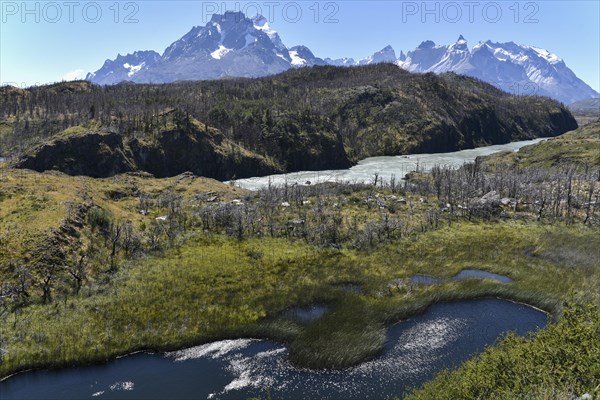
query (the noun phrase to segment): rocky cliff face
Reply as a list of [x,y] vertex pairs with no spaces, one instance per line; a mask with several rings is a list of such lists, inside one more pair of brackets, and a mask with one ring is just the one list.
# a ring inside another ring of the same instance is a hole
[[577,124],[570,113],[565,109],[558,109],[552,110],[540,109],[540,115],[536,118],[542,118],[547,122],[540,127],[532,118],[523,118],[516,123],[508,123],[502,119],[500,115],[492,109],[488,108],[476,111],[461,119],[455,124],[443,123],[424,132],[424,140],[415,146],[411,151],[417,153],[438,153],[478,147],[482,144],[502,144],[514,141],[533,139],[539,137],[551,137],[577,128]]
[[351,163],[348,159],[341,142],[334,137],[315,136],[293,146],[281,143],[286,149],[284,162],[278,162],[253,152],[226,138],[217,130],[213,128],[203,129],[198,121],[193,120],[188,125],[162,131],[151,140],[139,138],[135,136],[126,136],[113,132],[90,132],[57,138],[37,148],[18,162],[17,167],[39,171],[52,170],[59,170],[70,175],[85,175],[98,178],[107,177],[126,172],[139,171],[149,172],[156,177],[170,177],[188,171],[197,175],[222,180],[272,174],[293,170],[313,170],[350,167]]
[[38,171],[59,170],[70,175],[86,175],[99,178],[112,176],[120,173],[136,171],[146,171],[158,177],[169,177],[188,171],[200,176],[204,176],[222,180],[281,172],[281,168],[266,159],[220,137],[198,132],[187,132],[183,130],[174,130],[160,133],[155,141],[149,142],[132,137],[126,138],[118,133],[92,132],[54,140],[40,147],[30,155],[21,160],[17,166]]
[[19,162],[19,167],[40,171],[51,170],[59,170],[71,175],[86,175],[94,177],[105,177],[136,170],[130,149],[126,147],[122,136],[116,133],[90,132],[86,134],[56,139],[39,147],[36,151]]

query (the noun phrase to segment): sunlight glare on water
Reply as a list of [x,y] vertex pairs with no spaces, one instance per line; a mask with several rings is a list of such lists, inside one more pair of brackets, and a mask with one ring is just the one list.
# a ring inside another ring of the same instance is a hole
[[235,399],[257,397],[264,398],[268,390],[272,398],[281,399],[314,398],[336,400],[346,400],[370,398],[381,399],[398,396],[430,379],[443,368],[453,368],[494,342],[499,335],[514,329],[520,336],[547,324],[547,315],[534,308],[498,299],[482,299],[432,305],[426,312],[390,326],[387,332],[387,341],[381,355],[352,368],[341,370],[310,370],[298,368],[290,364],[287,345],[259,339],[245,339],[223,340],[163,354],[140,353],[98,365],[47,371],[37,371],[20,374],[0,383],[2,400],[21,399],[79,399],[84,398],[107,399]]

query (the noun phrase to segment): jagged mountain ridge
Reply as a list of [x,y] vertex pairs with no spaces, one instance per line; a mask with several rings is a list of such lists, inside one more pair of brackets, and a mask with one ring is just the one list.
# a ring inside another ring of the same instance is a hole
[[406,58],[397,62],[399,66],[412,72],[432,72],[436,73],[455,72],[481,79],[513,94],[524,95],[532,94],[548,96],[569,104],[577,100],[600,97],[600,94],[580,79],[569,69],[561,58],[543,49],[532,46],[520,45],[513,42],[497,43],[491,41],[479,42],[470,51],[462,34],[454,44],[441,46],[431,41],[425,41],[413,51],[407,53]]
[[[188,33],[165,49],[164,53],[156,59],[157,52],[138,52],[125,56],[118,56],[115,61],[107,60],[101,69],[88,75],[85,79],[98,84],[114,84],[126,80],[139,83],[165,83],[181,80],[195,80],[216,79],[228,76],[243,77],[254,77],[270,75],[281,72],[293,67],[319,65],[327,64],[322,59],[315,57],[306,46],[297,46],[288,49],[282,42],[277,32],[271,29],[266,19],[260,15],[250,19],[240,12],[227,12],[223,14],[215,14],[205,26],[195,26]],[[134,71],[125,65],[135,64]]]
[[195,26],[186,35],[174,42],[160,55],[154,51],[139,51],[124,56],[118,55],[115,60],[107,60],[98,71],[89,74],[85,79],[98,84],[114,84],[124,81],[140,83],[165,83],[181,80],[203,80],[227,77],[257,77],[271,75],[293,68],[320,65],[353,66],[388,62],[412,72],[455,72],[481,79],[511,93],[522,95],[534,94],[548,96],[568,104],[579,100],[600,97],[598,93],[575,75],[558,56],[543,49],[514,43],[479,42],[471,50],[462,34],[455,43],[448,45],[438,45],[429,40],[423,42],[414,50],[405,53],[401,51],[398,56],[390,44],[372,55],[357,61],[351,58],[330,59],[316,57],[308,47],[300,45],[288,48],[262,15],[250,19],[240,12],[227,12],[223,14],[215,14],[205,26]]

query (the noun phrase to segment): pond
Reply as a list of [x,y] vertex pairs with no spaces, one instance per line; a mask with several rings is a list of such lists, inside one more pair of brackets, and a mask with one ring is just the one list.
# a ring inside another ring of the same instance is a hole
[[323,371],[299,369],[290,364],[287,357],[288,351],[285,345],[270,341],[254,339],[225,340],[165,354],[140,353],[99,365],[48,371],[36,371],[19,374],[0,383],[1,399],[78,399],[87,398],[110,399],[243,399],[254,396],[266,397],[267,391],[276,399],[318,398],[325,399],[383,399],[401,394],[413,387],[419,386],[444,368],[455,367],[497,340],[499,336],[511,330],[523,335],[547,324],[547,315],[531,307],[499,299],[492,298],[432,305],[426,312],[391,326],[388,330],[388,340],[381,356],[349,369],[340,371]]
[[338,170],[310,171],[303,171],[291,173],[249,178],[236,180],[235,184],[246,189],[255,190],[266,187],[270,184],[281,185],[286,182],[291,185],[296,183],[302,185],[308,182],[312,184],[326,182],[371,182],[375,174],[385,181],[389,181],[392,175],[398,179],[403,179],[406,174],[417,169],[427,171],[436,165],[459,167],[466,163],[473,162],[476,157],[488,155],[502,151],[517,151],[524,146],[538,143],[547,139],[534,139],[503,144],[445,153],[421,154],[373,157],[362,160],[356,165],[348,169]]
[[[458,281],[468,279],[487,279],[496,281],[504,284],[512,282],[512,279],[506,276],[477,269],[465,269],[448,279],[451,280]],[[441,283],[446,281],[442,278],[426,275],[414,275],[410,277],[410,282],[413,284],[423,284],[425,285]]]
[[414,284],[434,284],[443,282],[443,279],[440,278],[427,275],[415,275],[410,278],[410,282]]
[[329,311],[329,306],[322,304],[316,304],[311,306],[301,307],[294,307],[284,311],[281,315],[282,318],[294,320],[301,322],[309,322],[317,319],[321,317]]
[[481,270],[475,269],[466,269],[461,271],[451,279],[456,280],[461,280],[473,278],[482,279],[487,279],[494,280],[501,283],[509,283],[513,281],[509,277],[502,275]]
[[355,283],[349,282],[345,282],[343,283],[339,283],[334,285],[334,287],[341,290],[346,292],[358,294],[362,293],[363,290],[362,285]]

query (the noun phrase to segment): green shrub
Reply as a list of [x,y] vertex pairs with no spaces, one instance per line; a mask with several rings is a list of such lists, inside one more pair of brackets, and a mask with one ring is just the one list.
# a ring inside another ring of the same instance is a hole
[[86,219],[92,231],[100,230],[102,232],[108,232],[111,222],[111,217],[110,213],[106,210],[102,208],[97,206],[93,206],[87,213]]

